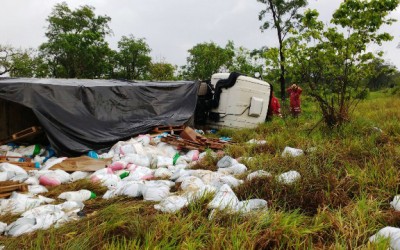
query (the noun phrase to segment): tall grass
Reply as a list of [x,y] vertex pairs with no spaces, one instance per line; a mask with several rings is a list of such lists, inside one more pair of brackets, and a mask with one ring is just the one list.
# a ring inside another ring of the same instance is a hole
[[[240,200],[255,198],[267,199],[269,206],[268,212],[258,212],[247,215],[218,213],[211,219],[207,205],[212,197],[205,197],[174,214],[164,214],[155,210],[152,203],[123,197],[110,200],[96,199],[85,204],[86,217],[59,227],[14,238],[0,237],[0,242],[10,249],[193,249],[363,249],[385,249],[389,247],[387,239],[373,244],[367,239],[384,226],[400,227],[400,215],[389,206],[390,200],[399,193],[400,173],[400,98],[384,93],[371,93],[369,99],[359,104],[351,122],[332,131],[325,128],[322,123],[315,126],[321,118],[313,104],[305,100],[303,112],[299,118],[274,119],[253,129],[232,130],[224,129],[219,131],[219,135],[232,137],[237,144],[226,148],[225,153],[234,157],[254,157],[244,161],[250,172],[256,170],[267,170],[273,177],[257,178],[246,182],[234,190]],[[100,195],[106,191],[83,180],[71,186],[64,186],[51,190],[48,196],[55,198],[60,192],[84,188],[93,189]],[[278,182],[275,176],[289,170],[296,170],[302,175],[301,179],[292,185],[285,185]],[[284,158],[280,155],[286,146],[300,148],[306,151],[305,155],[294,158]],[[215,170],[216,159],[209,154],[204,162],[194,167]],[[245,143],[251,139],[267,140],[267,145],[252,145]],[[2,217],[8,223],[16,217]]]

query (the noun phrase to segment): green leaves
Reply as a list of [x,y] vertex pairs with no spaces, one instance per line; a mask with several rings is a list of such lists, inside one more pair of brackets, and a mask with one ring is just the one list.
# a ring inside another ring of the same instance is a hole
[[323,24],[317,20],[318,12],[310,10],[306,11],[302,20],[303,27],[286,43],[287,49],[291,54],[287,53],[290,75],[298,82],[307,85],[309,94],[318,102],[326,124],[331,127],[335,127],[349,120],[351,111],[355,108],[361,96],[365,96],[368,85],[368,81],[375,73],[373,61],[382,54],[367,51],[368,46],[375,43],[380,45],[384,41],[393,39],[388,33],[378,33],[383,24],[390,24],[394,21],[387,18],[391,10],[395,9],[399,2],[398,0],[345,0],[335,12],[331,21],[334,26],[324,28]]
[[110,22],[111,18],[107,16],[96,16],[94,12],[94,8],[90,6],[82,6],[75,10],[71,10],[65,2],[60,4],[56,4],[51,14],[48,18],[49,25],[45,34],[49,41],[42,44],[40,48],[42,58],[46,61],[50,68],[51,76],[55,77],[78,78],[94,78],[103,77],[108,72],[107,57],[111,51],[105,41],[105,36],[111,33],[108,23]]
[[146,79],[150,70],[151,58],[149,54],[151,50],[144,38],[137,39],[132,35],[128,36],[130,37],[123,36],[118,43],[119,52],[116,55],[116,59],[118,63],[119,67],[116,73],[120,78],[124,78],[129,80],[136,79],[140,80],[142,79]]
[[233,46],[233,42],[228,42],[225,48],[223,48],[213,42],[208,43],[204,42],[196,45],[189,50],[189,56],[187,59],[187,66],[183,69],[183,73],[184,77],[188,78],[205,80],[210,79],[211,75],[218,72],[222,67],[229,68],[232,64],[232,60],[234,55]]

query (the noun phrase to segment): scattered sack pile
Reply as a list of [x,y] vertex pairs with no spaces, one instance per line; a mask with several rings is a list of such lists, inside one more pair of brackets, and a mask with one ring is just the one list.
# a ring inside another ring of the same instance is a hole
[[[217,162],[218,171],[214,171],[199,169],[189,169],[205,156],[206,152],[200,153],[197,149],[186,152],[180,151],[175,147],[160,141],[160,136],[152,137],[148,135],[141,135],[130,140],[119,142],[112,147],[109,152],[98,156],[102,159],[112,159],[111,163],[105,168],[92,173],[78,171],[70,174],[62,170],[51,170],[52,166],[64,160],[66,158],[48,158],[45,163],[40,162],[41,169],[27,172],[23,169],[12,164],[4,163],[0,164],[0,180],[10,180],[28,183],[29,193],[23,197],[15,193],[8,199],[0,199],[0,209],[5,213],[23,213],[19,219],[7,226],[0,222],[0,232],[13,237],[39,229],[45,229],[53,225],[57,226],[65,222],[78,217],[76,213],[83,208],[83,201],[95,198],[95,194],[87,190],[61,193],[58,198],[67,201],[57,205],[48,204],[55,201],[39,195],[47,192],[47,187],[56,186],[86,178],[107,187],[107,191],[102,198],[109,199],[118,196],[143,197],[143,200],[158,202],[154,207],[162,212],[173,213],[207,194],[212,195],[213,199],[208,205],[209,210],[224,211],[231,213],[246,213],[256,210],[267,210],[267,201],[261,199],[239,200],[231,188],[241,185],[244,181],[236,177],[247,172],[247,166],[226,155]],[[275,177],[284,184],[290,184],[300,179],[300,174],[294,170]],[[260,170],[249,174],[247,180],[259,177],[270,177],[271,173]],[[171,194],[171,188],[180,182],[180,191]],[[251,143],[265,144],[265,141],[252,141]]]
[[[371,242],[375,242],[381,239],[385,238],[389,239],[390,248],[394,250],[400,250],[400,228],[398,228],[387,226],[378,231],[378,232],[369,238],[370,243]],[[390,203],[391,207],[396,211],[400,211],[400,195],[396,195]]]

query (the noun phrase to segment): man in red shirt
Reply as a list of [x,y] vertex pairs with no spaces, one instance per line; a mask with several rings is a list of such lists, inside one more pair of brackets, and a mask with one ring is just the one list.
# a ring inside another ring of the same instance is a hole
[[293,116],[296,117],[301,113],[300,100],[300,96],[302,92],[302,89],[298,86],[296,84],[292,84],[287,90],[288,93],[290,98],[290,110]]
[[271,106],[272,114],[281,117],[281,112],[280,107],[281,109],[280,104],[278,98],[275,97],[273,92],[272,91],[271,100]]

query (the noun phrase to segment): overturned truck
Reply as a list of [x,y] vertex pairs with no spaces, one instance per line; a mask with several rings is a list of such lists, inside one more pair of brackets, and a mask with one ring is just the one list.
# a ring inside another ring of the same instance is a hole
[[252,127],[265,120],[268,110],[271,92],[271,86],[266,82],[235,73],[229,74],[215,74],[210,81],[142,82],[111,80],[46,79],[18,78],[0,78],[0,141],[24,128],[32,126],[41,126],[50,144],[59,154],[68,155],[78,155],[93,150],[100,150],[107,149],[120,140],[124,140],[141,133],[145,133],[158,126],[173,126],[196,122],[200,125],[209,125],[213,127]]

